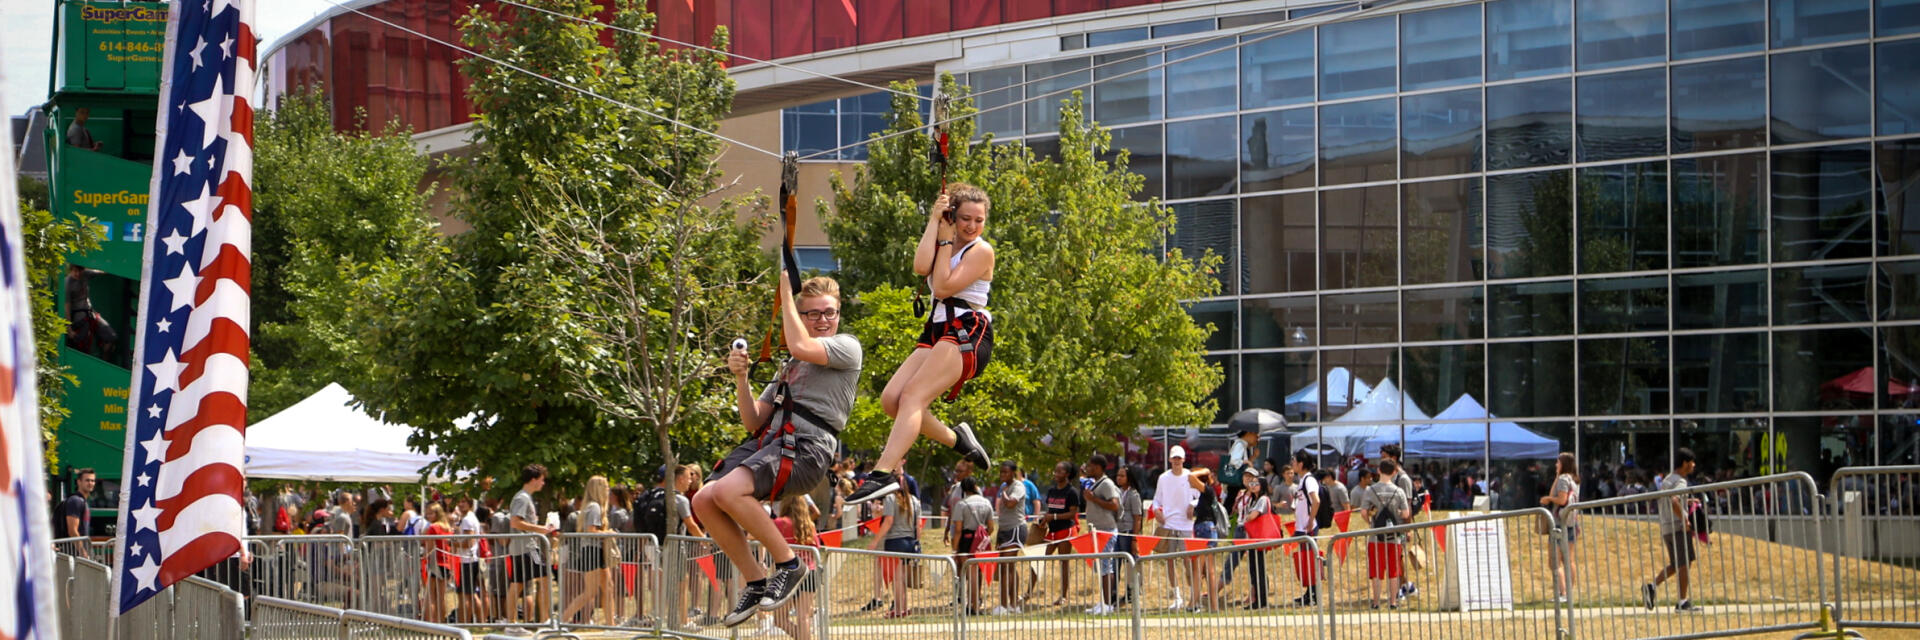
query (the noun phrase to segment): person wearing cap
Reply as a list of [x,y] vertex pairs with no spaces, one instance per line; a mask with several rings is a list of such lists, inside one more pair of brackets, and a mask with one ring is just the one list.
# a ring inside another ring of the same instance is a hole
[[[1161,552],[1183,550],[1181,539],[1193,536],[1193,510],[1199,496],[1199,489],[1185,468],[1186,452],[1182,446],[1176,445],[1168,453],[1168,468],[1156,480],[1156,489],[1152,502],[1158,513],[1157,519],[1163,540]],[[1186,607],[1180,587],[1181,581],[1174,574],[1178,572],[1169,570],[1168,583],[1174,594],[1169,609],[1178,610]],[[1192,566],[1187,566],[1188,582],[1192,579]]]

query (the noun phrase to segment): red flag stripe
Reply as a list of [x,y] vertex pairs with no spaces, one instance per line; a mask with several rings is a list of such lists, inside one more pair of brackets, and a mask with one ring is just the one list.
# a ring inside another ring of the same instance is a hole
[[183,387],[202,377],[211,357],[217,353],[237,357],[243,364],[250,363],[247,334],[238,324],[227,318],[215,318],[207,336],[181,357],[187,367],[182,371],[181,380]]
[[[182,491],[177,496],[157,500],[155,505],[163,510],[158,519],[158,529],[164,532],[172,528],[186,507],[210,496],[220,495],[232,497],[237,503],[243,498],[245,477],[242,471],[229,464],[210,464],[193,470],[182,484]],[[163,467],[162,474],[170,469]]]
[[159,584],[171,584],[195,574],[202,569],[230,557],[240,549],[240,541],[226,532],[209,532],[193,539],[179,549],[167,555],[160,565]]
[[188,421],[167,431],[168,448],[165,460],[170,461],[177,460],[187,454],[194,438],[202,431],[208,428],[237,428],[243,424],[247,409],[244,403],[231,393],[214,393],[201,399],[198,409]]

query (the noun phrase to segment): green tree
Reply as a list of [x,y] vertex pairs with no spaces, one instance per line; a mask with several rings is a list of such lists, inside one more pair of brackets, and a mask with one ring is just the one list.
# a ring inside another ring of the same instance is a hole
[[287,96],[274,111],[261,117],[256,136],[252,301],[253,335],[249,410],[256,419],[270,416],[336,380],[346,382],[352,375],[341,365],[353,361],[360,346],[344,309],[358,304],[358,289],[378,266],[419,254],[432,239],[434,223],[425,209],[429,193],[419,188],[429,162],[415,151],[407,131],[392,126],[379,133],[333,131],[328,105],[316,91]]
[[[1197,424],[1208,421],[1216,409],[1208,396],[1221,382],[1222,372],[1204,360],[1204,341],[1214,328],[1194,324],[1186,302],[1217,294],[1218,255],[1188,256],[1165,246],[1175,221],[1159,202],[1134,203],[1144,179],[1125,170],[1129,155],[1123,150],[1112,163],[1097,160],[1112,140],[1105,130],[1085,124],[1078,96],[1061,107],[1060,159],[1041,159],[1023,145],[973,139],[970,119],[953,123],[947,181],[966,181],[984,188],[993,199],[986,234],[998,253],[994,279],[995,345],[992,365],[946,413],[952,421],[974,422],[992,452],[1031,465],[1116,447],[1113,437],[1133,434],[1140,426]],[[911,349],[921,318],[913,315],[910,289],[918,284],[907,263],[943,176],[926,159],[931,140],[923,130],[871,143],[868,163],[849,182],[835,176],[833,206],[819,205],[825,228],[842,263],[844,282],[860,299],[848,328],[868,345],[863,391],[847,434],[850,446],[876,449],[892,425],[877,405],[882,387]],[[896,99],[889,132],[923,127],[911,101]],[[951,107],[955,117],[973,113],[973,106],[965,100]],[[956,96],[961,89],[946,76],[940,93]]]
[[[419,428],[410,444],[437,449],[449,468],[509,479],[527,462],[549,467],[556,490],[571,491],[589,474],[650,481],[665,444],[646,427],[671,428],[672,446],[700,461],[737,433],[715,414],[726,404],[712,388],[726,341],[705,343],[707,335],[743,335],[733,305],[765,301],[727,295],[723,283],[759,277],[753,230],[712,223],[733,210],[690,206],[693,198],[716,191],[716,140],[643,113],[476,57],[461,62],[475,112],[472,154],[450,164],[455,183],[452,211],[473,230],[437,241],[417,259],[370,277],[357,325],[369,348],[357,364],[365,373],[355,391],[372,408]],[[474,10],[461,23],[464,43],[484,55],[710,131],[730,108],[733,87],[718,55],[663,51],[650,40],[620,32],[603,45],[606,25],[504,6],[497,12]],[[636,0],[615,2],[611,24],[645,32],[654,21]],[[676,371],[712,370],[681,383],[621,377],[658,364],[669,359]],[[593,0],[548,0],[534,4],[566,16],[590,18],[601,9]],[[713,322],[694,337],[673,330]],[[677,298],[683,287],[702,290],[702,297]],[[469,415],[476,427],[454,426]]]
[[45,188],[41,187],[42,202],[35,202],[22,197],[19,202],[35,344],[36,376],[45,468],[50,472],[58,471],[57,436],[60,425],[71,413],[63,404],[67,391],[78,382],[59,361],[58,351],[68,329],[69,321],[58,309],[55,300],[65,280],[65,271],[69,255],[97,250],[103,235],[92,219],[82,216],[59,220],[44,207]]

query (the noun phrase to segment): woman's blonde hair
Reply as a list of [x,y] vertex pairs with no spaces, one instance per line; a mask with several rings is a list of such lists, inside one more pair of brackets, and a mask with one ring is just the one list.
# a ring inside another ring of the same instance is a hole
[[815,523],[819,513],[816,507],[807,500],[807,494],[796,493],[781,498],[779,502],[780,513],[792,522],[796,545],[809,546],[817,544],[817,531]]
[[[602,522],[605,522],[606,515],[605,510],[609,502],[610,487],[607,479],[603,476],[595,475],[588,480],[582,500],[583,508],[587,504],[599,504],[602,508]],[[586,533],[588,525],[587,520],[583,517],[576,522],[576,531]]]
[[976,202],[990,208],[991,202],[986,192],[979,187],[966,183],[955,182],[947,185],[947,192],[949,196],[951,205],[957,209],[962,204]]
[[426,518],[428,522],[440,524],[444,525],[447,524],[447,516],[442,506],[437,502],[430,502],[426,510]]
[[835,279],[824,276],[816,276],[803,282],[796,298],[831,296],[837,301],[841,300],[840,287]]

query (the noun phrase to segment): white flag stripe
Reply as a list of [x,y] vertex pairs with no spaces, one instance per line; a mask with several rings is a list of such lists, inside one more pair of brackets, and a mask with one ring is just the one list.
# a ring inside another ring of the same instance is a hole
[[191,440],[192,449],[184,457],[163,463],[157,481],[155,500],[167,500],[179,495],[183,484],[191,474],[202,466],[214,464],[225,464],[235,454],[245,456],[245,436],[237,427],[230,425],[217,425],[198,431]]
[[190,543],[210,533],[224,533],[232,536],[238,541],[244,534],[244,529],[235,531],[217,524],[230,519],[245,519],[244,507],[232,497],[224,494],[210,494],[176,511],[175,525],[159,532],[159,539],[162,555],[169,555]]
[[222,279],[216,282],[208,300],[197,308],[189,315],[183,338],[183,352],[197,346],[211,331],[213,321],[224,318],[232,320],[242,332],[250,335],[249,326],[250,313],[242,312],[233,312],[221,313],[213,310],[217,304],[239,304],[243,310],[250,301],[248,293],[232,280]]
[[174,394],[167,413],[166,430],[170,431],[176,427],[195,418],[200,403],[205,397],[214,393],[231,392],[244,401],[248,383],[246,364],[233,355],[221,353],[209,356],[203,375]]
[[237,206],[226,204],[220,208],[214,221],[210,223],[206,231],[202,254],[198,266],[203,269],[210,265],[219,256],[221,247],[230,246],[240,251],[241,255],[250,255],[251,241],[251,224]]

